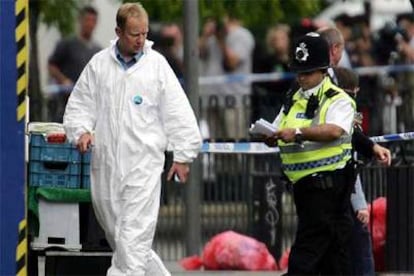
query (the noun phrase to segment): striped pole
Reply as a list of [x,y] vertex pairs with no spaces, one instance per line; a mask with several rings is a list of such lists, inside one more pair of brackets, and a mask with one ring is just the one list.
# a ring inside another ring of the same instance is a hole
[[[28,8],[29,10],[28,0],[15,0],[15,14],[16,26],[15,32],[16,54],[16,64],[17,76],[16,89],[17,97],[16,118],[18,122],[26,123],[25,118],[26,117],[28,94],[28,37],[29,23]],[[27,274],[28,239],[27,234],[27,214],[26,201],[24,201],[24,216],[18,226],[18,238],[16,252],[16,276],[26,276]],[[25,194],[27,194],[26,186],[24,182],[23,182]]]
[[0,255],[0,275],[16,275],[23,276],[27,275],[27,225],[25,199],[26,195],[24,146],[25,136],[25,123],[28,65],[28,46],[27,42],[28,36],[28,0],[0,0],[0,47],[1,51],[0,60],[0,139],[0,244],[1,248]]
[[15,32],[17,56],[16,57],[17,82],[16,86],[17,94],[17,106],[16,111],[17,117],[17,121],[20,121],[24,119],[26,112],[26,99],[28,83],[28,29],[29,25],[28,12],[28,0],[16,0],[15,5],[16,28]]

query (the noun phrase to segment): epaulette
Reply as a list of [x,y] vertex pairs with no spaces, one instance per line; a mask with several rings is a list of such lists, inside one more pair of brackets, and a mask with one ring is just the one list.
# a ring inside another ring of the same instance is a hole
[[329,90],[325,92],[325,95],[329,98],[330,98],[340,93],[338,92],[340,91],[335,90],[331,88]]
[[284,108],[283,111],[286,116],[288,114],[290,109],[293,104],[293,99],[294,91],[291,89],[287,91],[285,99],[283,105]]

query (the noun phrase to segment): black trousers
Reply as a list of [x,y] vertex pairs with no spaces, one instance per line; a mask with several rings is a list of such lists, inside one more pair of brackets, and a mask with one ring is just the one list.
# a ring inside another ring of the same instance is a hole
[[315,175],[305,177],[293,185],[294,193],[294,197],[298,219],[298,227],[295,240],[290,253],[288,269],[288,275],[351,275],[350,248],[350,241],[353,223],[351,215],[350,198],[352,186],[349,182],[345,169],[327,173],[322,173]]

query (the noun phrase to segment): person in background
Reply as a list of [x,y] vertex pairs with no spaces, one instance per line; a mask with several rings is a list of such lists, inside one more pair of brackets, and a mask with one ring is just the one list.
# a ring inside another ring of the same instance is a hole
[[[224,112],[223,112],[225,100],[224,89],[225,84],[221,83],[207,83],[200,86],[201,112],[201,116],[200,125],[204,125],[203,137],[208,132],[208,138],[219,139],[226,137],[226,131],[223,127],[224,123]],[[216,18],[210,17],[205,20],[203,25],[201,34],[198,41],[200,60],[200,76],[205,77],[212,77],[224,75],[225,73],[222,62],[223,62],[223,55],[218,42],[219,33],[223,30],[222,26]]]
[[[330,68],[328,68],[328,73],[334,83],[338,83],[336,77],[332,68],[337,66],[342,57],[344,46],[344,40],[339,30],[334,27],[325,27],[327,28],[318,29],[317,32],[327,41],[329,46],[330,60]],[[357,152],[362,154],[366,156],[375,156],[377,160],[386,164],[390,164],[391,160],[391,156],[390,151],[386,148],[372,141],[361,131],[357,131],[353,133],[352,142],[353,146]]]
[[[362,266],[357,268],[353,267],[356,272],[360,272],[364,275],[371,275],[375,273],[374,268],[372,252],[371,248],[366,245],[371,242],[369,236],[368,228],[363,226],[369,219],[369,214],[365,197],[365,195],[361,187],[361,180],[355,171],[356,179],[354,189],[355,193],[351,198],[351,202],[355,211],[353,214],[353,219],[361,221],[358,223],[354,223],[352,235],[354,241],[357,240],[361,243],[356,242],[353,251],[359,244],[360,246],[358,256],[361,258],[356,258]],[[391,154],[389,150],[371,141],[367,136],[363,134],[361,127],[356,127],[353,132],[352,139],[352,146],[355,151],[367,157],[372,158],[374,155],[382,164],[390,165],[391,159]],[[335,69],[341,59],[344,49],[344,40],[340,31],[334,27],[327,27],[325,28],[318,29],[318,33],[328,42],[330,55],[330,64],[331,68],[328,69],[328,73],[331,78],[339,87],[343,88],[338,82]],[[339,72],[343,72],[342,68]],[[345,83],[348,87],[349,83]]]
[[[376,64],[373,54],[374,50],[373,45],[373,37],[371,32],[369,16],[365,15],[353,16],[353,33],[352,37],[353,43],[349,43],[348,45],[353,45],[353,51],[349,51],[350,57],[351,62],[353,67],[358,67],[375,66]],[[340,63],[339,66],[343,66]]]
[[58,43],[54,51],[48,61],[48,70],[50,75],[53,79],[60,87],[59,93],[53,96],[49,103],[49,120],[57,122],[62,122],[65,106],[71,90],[85,66],[94,54],[101,50],[101,46],[93,40],[93,35],[98,19],[98,13],[94,7],[86,6],[80,10],[78,19],[79,27],[77,35],[63,39]]
[[[351,196],[351,203],[353,211],[355,215],[353,216],[354,222],[351,245],[352,271],[352,275],[375,275],[375,270],[371,239],[368,227],[369,217],[368,207],[362,187],[360,176],[357,174],[354,190]],[[356,98],[359,88],[359,82],[358,75],[351,70],[343,67],[334,67],[333,70],[337,79],[339,88],[340,87],[352,97]],[[362,118],[361,114],[357,113],[354,122],[354,128],[356,131],[361,128]]]
[[[329,46],[330,60],[330,64],[334,66],[339,66],[340,63],[344,56],[348,56],[347,55],[345,47],[345,41],[343,36],[341,32],[335,27],[323,27],[317,30],[317,32],[327,41]],[[350,68],[351,66],[349,62],[347,62],[347,65],[342,65],[340,66]]]
[[156,253],[151,249],[156,227],[160,202],[161,174],[163,170],[167,145],[171,146],[173,161],[166,178],[170,181],[175,174],[181,182],[186,182],[190,171],[189,164],[197,155],[201,147],[201,139],[195,116],[187,98],[177,78],[165,58],[152,48],[153,42],[146,39],[149,27],[148,13],[140,3],[125,3],[117,10],[115,31],[118,38],[111,45],[98,53],[88,63],[77,81],[69,99],[64,116],[64,126],[69,140],[76,143],[81,153],[91,148],[91,194],[94,210],[98,221],[104,230],[107,239],[113,251],[112,262],[106,275],[158,275],[170,275]]
[[161,28],[161,36],[166,37],[172,40],[171,46],[173,50],[174,55],[182,62],[183,62],[184,56],[183,39],[182,32],[180,26],[176,23],[168,23]]
[[[266,50],[264,51],[258,47],[255,51],[257,55],[254,62],[254,73],[284,73],[288,71],[290,43],[290,26],[283,24],[278,24],[268,29],[266,37]],[[252,100],[252,121],[262,118],[270,121],[270,120],[274,119],[282,104],[285,97],[285,93],[290,87],[293,79],[280,77],[280,79],[267,82],[257,82],[253,83]]]
[[267,62],[267,72],[284,72],[288,70],[289,57],[290,43],[290,26],[283,24],[279,24],[269,29],[266,36],[266,40],[267,52],[269,55],[267,60],[263,60],[263,62]]
[[[202,74],[206,76],[212,76],[225,75],[229,77],[233,75],[244,75],[252,73],[252,68],[253,50],[255,45],[255,41],[251,32],[243,26],[242,22],[233,15],[229,14],[222,20],[209,19],[203,27],[203,31],[199,41],[200,55],[203,65]],[[204,87],[207,90],[214,91],[218,97],[221,105],[224,105],[217,117],[220,126],[225,126],[218,129],[210,128],[212,135],[218,135],[214,138],[235,139],[247,138],[247,131],[250,120],[250,97],[251,93],[250,84],[238,81],[234,81],[212,86]]]
[[349,200],[352,186],[353,172],[348,163],[351,159],[351,141],[353,120],[356,108],[353,100],[341,89],[333,84],[327,74],[327,70],[330,64],[328,43],[318,33],[312,32],[298,38],[293,45],[291,64],[291,70],[296,73],[299,89],[294,92],[290,100],[285,103],[273,123],[278,130],[264,141],[270,146],[279,145],[282,162],[282,169],[289,182],[293,185],[294,200],[298,219],[298,225],[295,240],[289,256],[288,275],[350,275],[351,269],[349,250],[349,244],[352,227],[352,220]]
[[398,15],[396,21],[397,25],[399,28],[399,32],[395,35],[395,39],[397,43],[397,50],[403,55],[404,63],[408,64],[412,64],[414,61],[414,17],[413,13],[404,13]]
[[[404,132],[405,130],[414,129],[414,110],[412,107],[414,104],[414,73],[411,71],[407,71],[396,78],[397,83],[400,84],[402,89],[399,89],[400,95],[394,95],[400,97],[405,104],[400,107],[398,111],[399,122],[398,131]],[[414,16],[413,12],[409,12],[398,15],[396,21],[399,28],[398,33],[393,37],[396,39],[397,43],[396,47],[402,62],[400,63],[413,65],[414,61]]]
[[160,32],[159,44],[158,48],[161,54],[163,54],[172,68],[176,75],[179,79],[184,77],[183,49],[182,35],[180,27],[175,23],[169,23],[162,26]]
[[[339,39],[343,41],[342,48],[340,59],[335,63],[338,65],[343,67],[350,68],[351,66],[351,60],[348,51],[349,48],[354,48],[352,40],[352,36],[353,18],[347,14],[344,13],[339,15],[334,18],[334,22],[335,26],[328,26],[326,31],[333,30],[338,30],[340,35]],[[331,33],[331,37],[333,36],[335,32]],[[332,48],[331,45],[330,43],[330,48]]]

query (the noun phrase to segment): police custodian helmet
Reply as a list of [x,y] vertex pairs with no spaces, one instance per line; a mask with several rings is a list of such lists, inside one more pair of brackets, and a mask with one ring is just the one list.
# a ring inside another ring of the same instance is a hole
[[320,69],[324,69],[328,68],[330,63],[329,48],[327,41],[318,34],[319,33],[311,32],[303,36],[298,39],[295,43],[293,48],[290,67],[293,72],[300,73],[315,71]]

